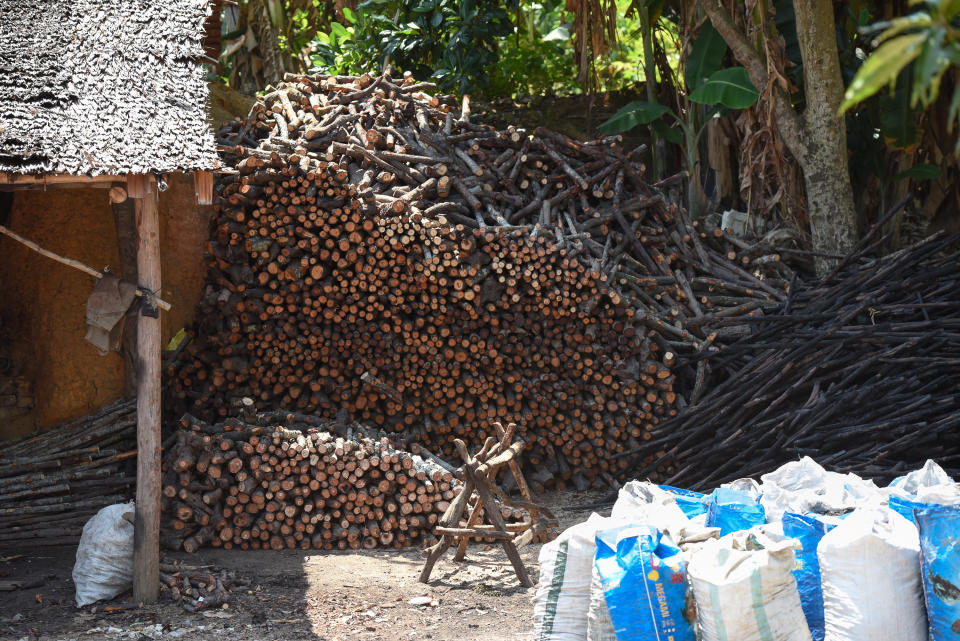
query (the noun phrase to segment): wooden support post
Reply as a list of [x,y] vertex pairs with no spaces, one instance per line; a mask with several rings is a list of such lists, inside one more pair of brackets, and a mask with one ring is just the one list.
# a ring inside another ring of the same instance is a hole
[[[136,224],[133,199],[129,199],[126,185],[117,183],[110,188],[109,196],[114,216],[120,260],[120,276],[125,280],[138,283],[137,264],[137,247]],[[128,399],[136,398],[137,389],[137,362],[136,358],[138,306],[133,306],[126,316],[122,339],[122,355],[124,362],[124,397]]]
[[[133,596],[135,601],[149,603],[156,601],[159,589],[159,541],[161,482],[161,432],[160,413],[161,391],[161,325],[158,308],[153,311],[153,316],[144,314],[149,309],[145,299],[137,326],[137,439],[138,445],[134,558]],[[128,179],[129,194],[135,199],[137,235],[137,264],[139,281],[142,287],[158,293],[161,286],[161,272],[159,248],[159,226],[156,184],[151,175],[135,175]]]

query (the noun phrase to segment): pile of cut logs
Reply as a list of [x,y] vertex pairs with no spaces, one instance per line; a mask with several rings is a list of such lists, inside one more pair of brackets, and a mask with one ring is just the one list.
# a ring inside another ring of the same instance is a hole
[[163,504],[168,516],[161,535],[165,546],[193,552],[205,545],[228,548],[369,549],[382,546],[403,547],[431,538],[432,527],[456,494],[453,469],[424,451],[422,456],[393,448],[387,438],[370,438],[365,428],[293,414],[268,413],[258,416],[258,424],[231,419],[214,426],[185,415],[174,445],[164,455]]
[[341,407],[362,423],[399,433],[449,458],[456,436],[477,447],[488,435],[488,420],[522,424],[532,484],[585,487],[596,478],[626,472],[628,460],[611,461],[609,454],[638,447],[660,421],[674,414],[679,403],[673,366],[679,355],[705,350],[740,331],[714,324],[775,306],[784,296],[777,258],[766,246],[740,248],[719,230],[696,224],[641,179],[641,167],[610,138],[582,144],[550,131],[497,130],[472,123],[449,97],[428,95],[431,85],[382,76],[290,76],[256,103],[248,118],[220,131],[221,151],[235,173],[221,175],[217,187],[219,213],[209,247],[210,270],[192,341],[169,370],[175,411],[189,411],[210,421],[232,415],[238,398],[253,397],[259,405],[333,417]]
[[638,451],[650,464],[635,471],[640,478],[668,460],[679,470],[667,482],[693,488],[709,488],[738,477],[755,476],[806,454],[831,469],[887,481],[934,458],[950,470],[960,470],[960,287],[960,255],[957,238],[944,238],[941,233],[879,260],[861,260],[818,284],[795,288],[777,313],[748,320],[756,328],[754,334],[707,356],[714,381],[700,403],[655,429],[655,436]]
[[189,612],[196,612],[207,609],[218,608],[230,602],[232,590],[247,589],[250,584],[248,580],[226,570],[219,570],[210,566],[193,566],[168,562],[160,564],[160,592],[180,604],[183,609]]
[[[203,610],[229,607],[237,590],[250,590],[250,581],[233,572],[219,569],[211,565],[195,566],[163,558],[159,565],[159,586],[160,594],[175,602],[188,612],[195,613]],[[102,601],[91,609],[93,613],[111,613],[141,609],[143,603],[133,602]]]
[[129,491],[136,481],[130,461],[136,457],[136,409],[134,401],[120,401],[107,406],[95,413],[53,428],[40,434],[0,444],[0,545],[10,545],[19,542],[35,545],[75,543],[79,540],[84,523],[102,507],[128,500]]

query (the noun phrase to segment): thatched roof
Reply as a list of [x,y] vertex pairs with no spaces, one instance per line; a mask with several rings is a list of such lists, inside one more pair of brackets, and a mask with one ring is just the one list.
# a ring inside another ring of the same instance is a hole
[[217,165],[215,143],[206,121],[208,90],[201,60],[208,0],[0,0],[0,172],[24,173],[113,174],[212,169]]

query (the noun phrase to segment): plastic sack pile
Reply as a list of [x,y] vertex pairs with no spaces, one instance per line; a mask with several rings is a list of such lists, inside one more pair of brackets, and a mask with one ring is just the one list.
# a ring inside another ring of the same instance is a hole
[[762,476],[760,482],[743,478],[706,494],[631,480],[622,489],[609,517],[594,514],[542,548],[540,555],[540,583],[534,599],[535,638],[539,641],[942,641],[960,639],[960,486],[933,461],[882,488],[853,474],[830,473],[808,457]]

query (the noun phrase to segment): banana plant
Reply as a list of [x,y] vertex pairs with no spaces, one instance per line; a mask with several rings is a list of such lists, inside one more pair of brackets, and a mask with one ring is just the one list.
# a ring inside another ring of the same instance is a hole
[[[746,109],[754,105],[760,96],[744,67],[720,68],[728,46],[708,21],[701,29],[686,60],[684,77],[688,92],[688,102],[704,106],[706,110],[701,124],[698,128],[692,110],[683,117],[654,100],[630,102],[597,129],[603,134],[621,133],[642,125],[649,125],[655,132],[671,142],[682,145],[684,149],[686,165],[691,181],[696,180],[699,158],[699,141],[710,119],[727,111]],[[691,185],[687,188],[688,208],[692,217],[697,217],[697,203],[695,191]],[[676,122],[674,127],[668,125],[668,118]]]

